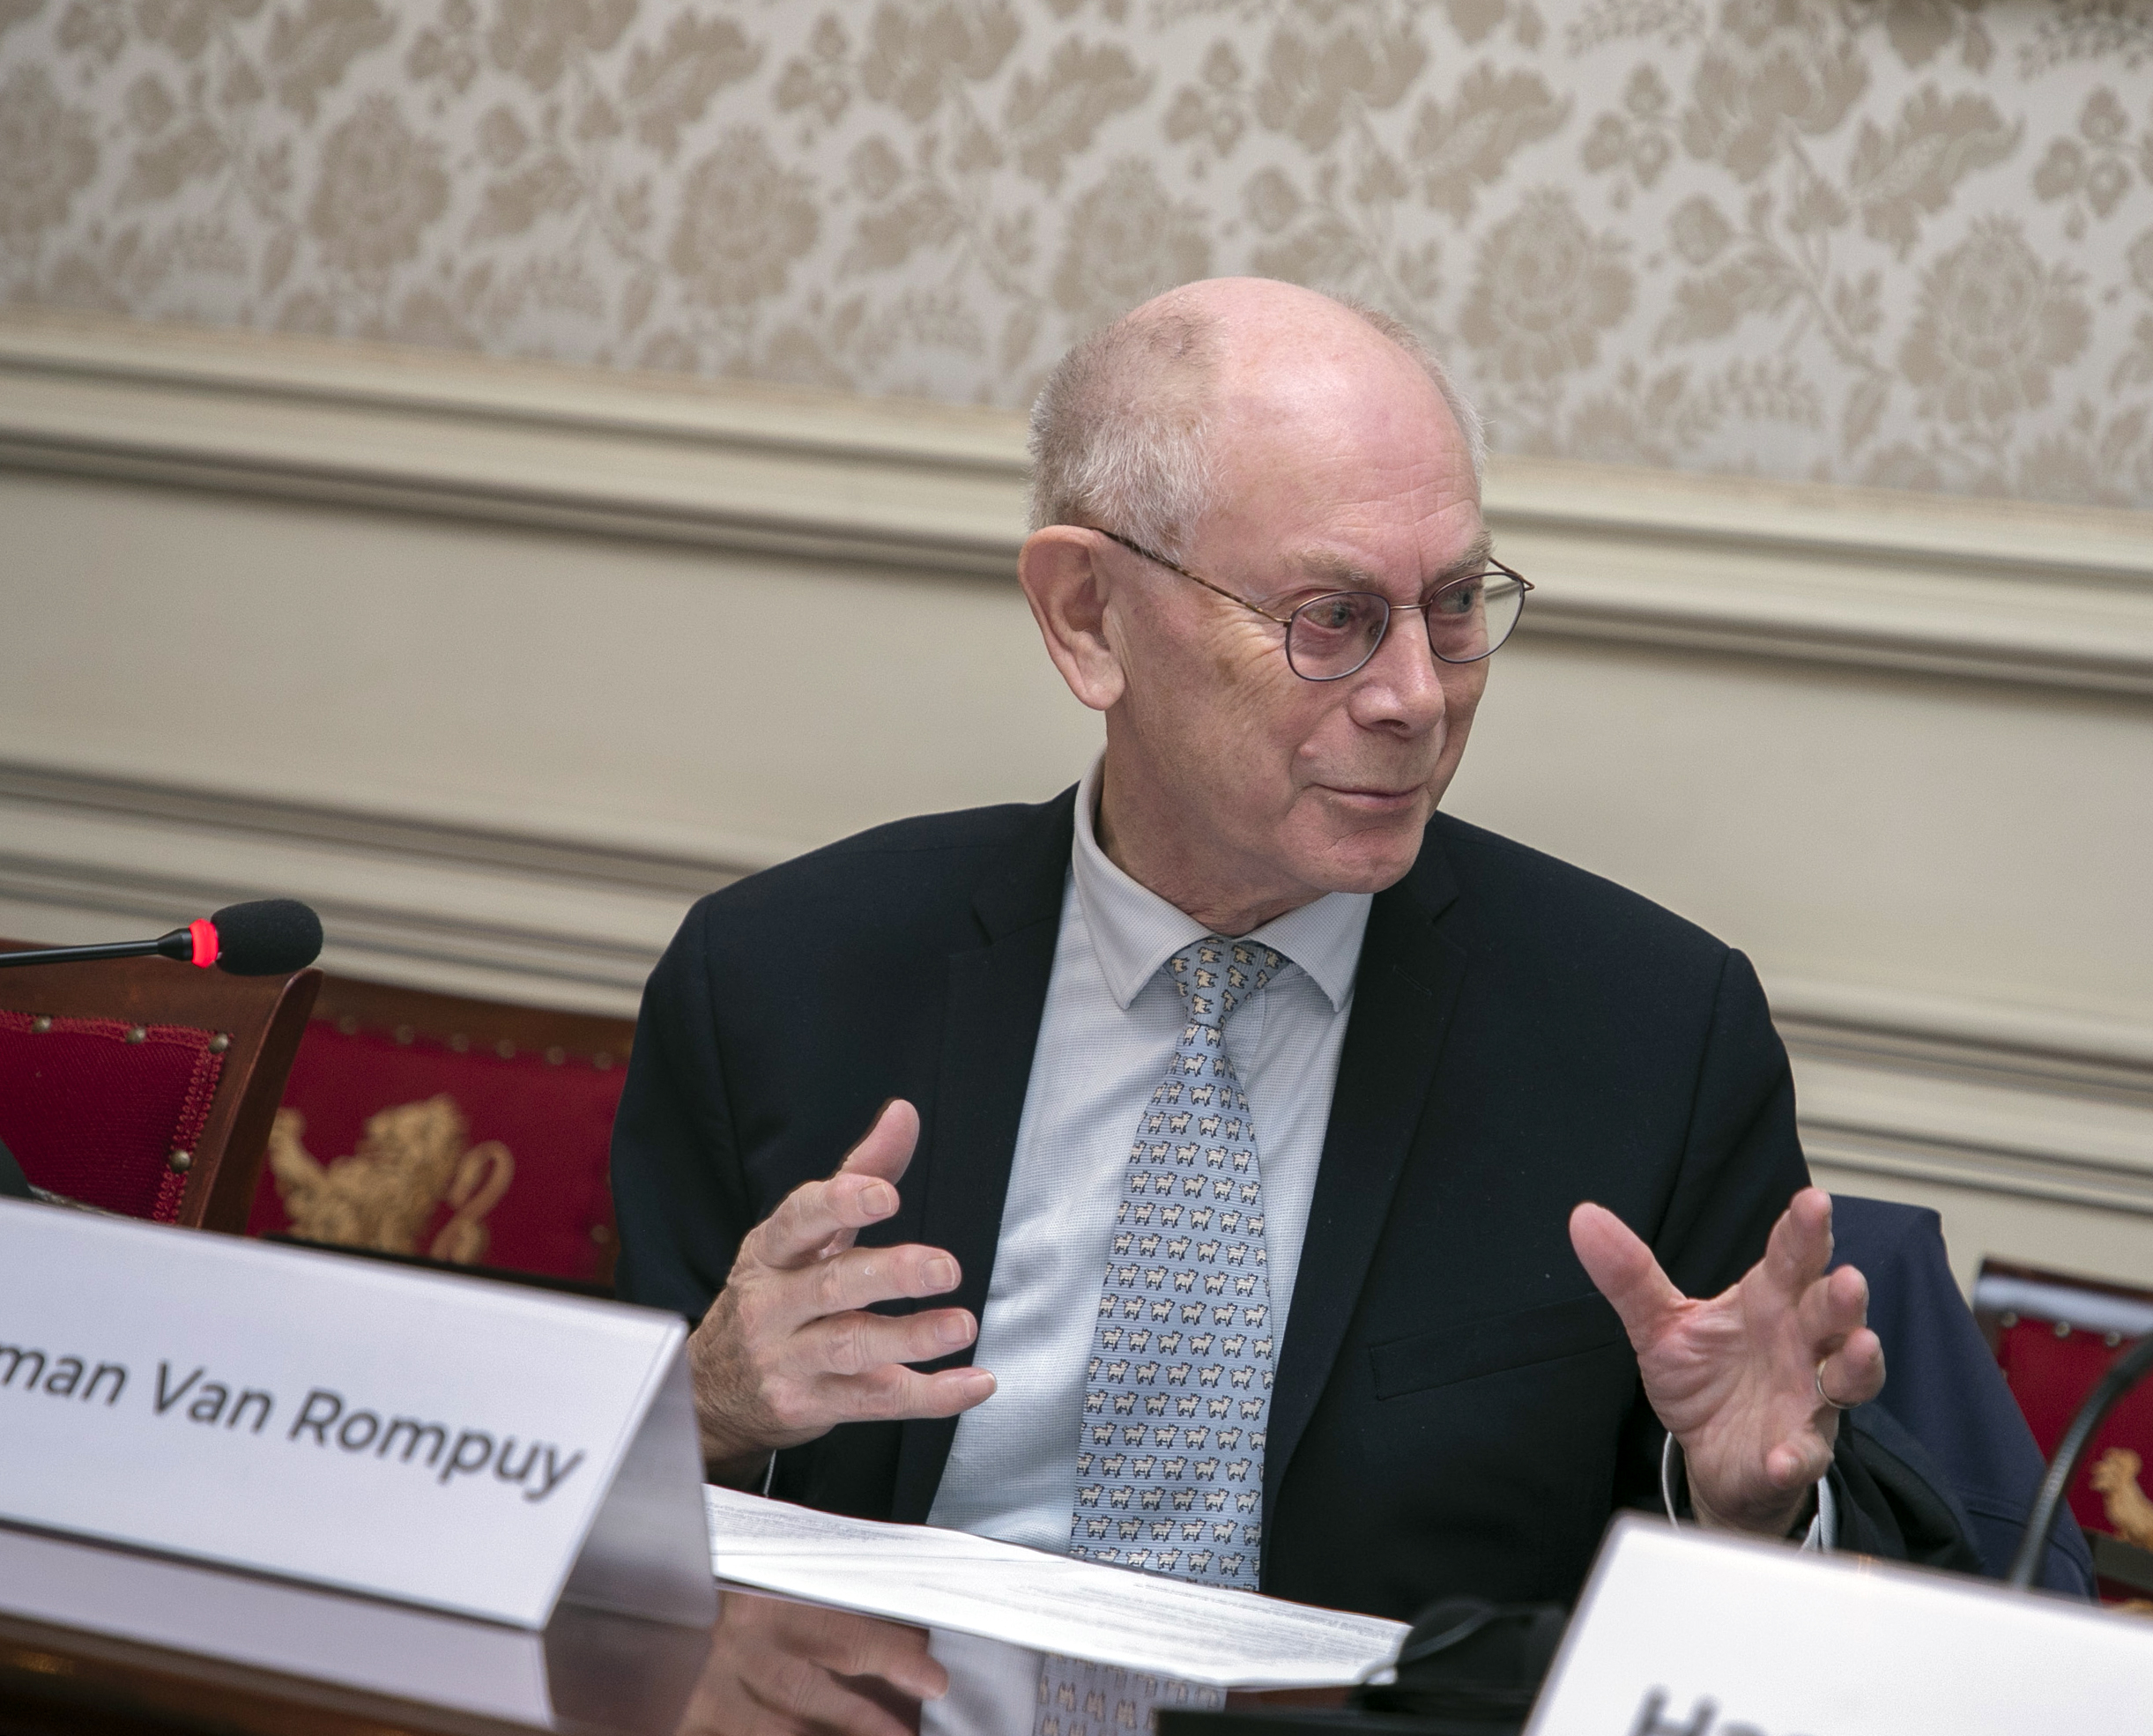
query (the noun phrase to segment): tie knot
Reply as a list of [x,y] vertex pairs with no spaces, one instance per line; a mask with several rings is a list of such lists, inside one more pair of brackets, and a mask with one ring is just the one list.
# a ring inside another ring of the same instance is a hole
[[1213,935],[1172,956],[1162,968],[1189,1006],[1197,1023],[1220,1028],[1236,1008],[1290,963],[1276,948],[1246,940],[1233,940]]

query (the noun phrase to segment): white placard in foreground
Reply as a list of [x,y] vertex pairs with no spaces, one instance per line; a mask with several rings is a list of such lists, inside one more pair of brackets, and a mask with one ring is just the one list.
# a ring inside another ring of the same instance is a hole
[[534,1628],[544,1626],[560,1598],[667,1620],[707,1621],[714,1614],[681,1320],[662,1313],[37,1205],[0,1201],[0,1518]]
[[1407,1629],[1401,1623],[1073,1560],[961,1532],[849,1519],[714,1487],[705,1490],[713,1567],[721,1578],[875,1615],[1219,1687],[1271,1688],[1342,1684],[1392,1658]]
[[0,1526],[0,1607],[62,1626],[214,1658],[254,1667],[524,1723],[546,1724],[553,1717],[543,1635],[298,1586],[182,1562],[154,1558]]
[[1628,1517],[1615,1525],[1596,1566],[1526,1736],[2026,1736],[2026,1732],[2104,1732],[2153,1727],[2153,1621],[1943,1574],[1708,1535]]

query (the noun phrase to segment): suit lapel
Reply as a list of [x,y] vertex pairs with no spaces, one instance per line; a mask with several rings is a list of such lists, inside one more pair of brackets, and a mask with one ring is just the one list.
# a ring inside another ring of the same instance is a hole
[[[928,1124],[923,1131],[924,1169],[915,1168],[907,1187],[923,1192],[921,1243],[951,1251],[963,1272],[959,1290],[933,1305],[961,1305],[984,1318],[1011,1167],[1054,956],[1073,837],[1073,792],[1064,792],[1017,847],[1006,873],[983,885],[972,901],[984,944],[949,954],[943,1045]],[[902,1425],[891,1517],[901,1523],[924,1523],[942,1474],[957,1420],[910,1420]],[[969,1364],[969,1349],[927,1366],[931,1369]]]
[[1463,980],[1466,954],[1437,931],[1437,919],[1458,894],[1449,865],[1432,834],[1408,879],[1374,900],[1355,978],[1355,998],[1298,1267],[1268,1423],[1265,1467],[1266,1511],[1275,1503],[1281,1481],[1330,1376],[1422,1120],[1449,1019]]

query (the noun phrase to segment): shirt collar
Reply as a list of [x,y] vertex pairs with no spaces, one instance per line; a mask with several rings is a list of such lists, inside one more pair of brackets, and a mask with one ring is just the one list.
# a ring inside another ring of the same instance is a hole
[[[1105,983],[1117,1005],[1125,1011],[1168,958],[1212,931],[1132,878],[1108,857],[1096,841],[1094,820],[1104,755],[1088,770],[1077,790],[1072,865],[1075,890]],[[1343,1008],[1350,994],[1372,900],[1370,894],[1338,893],[1325,895],[1258,928],[1247,938],[1274,946],[1304,971],[1329,1000],[1334,1013]]]

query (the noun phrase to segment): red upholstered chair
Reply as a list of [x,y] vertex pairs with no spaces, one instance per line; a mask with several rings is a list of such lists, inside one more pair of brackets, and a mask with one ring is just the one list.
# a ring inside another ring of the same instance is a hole
[[[1973,1295],[1976,1315],[2045,1458],[2052,1455],[2076,1409],[2108,1368],[2153,1326],[2153,1291],[1990,1258],[1983,1262]],[[2071,1509],[2094,1546],[2094,1565],[2105,1595],[2113,1600],[2153,1597],[2153,1473],[2140,1480],[2142,1468],[2153,1465],[2153,1381],[2123,1398],[2092,1438],[2068,1495]]]
[[[236,1232],[246,1223],[275,1109],[321,976],[311,968],[284,977],[240,977],[153,958],[0,969],[0,1135],[33,1186],[103,1210],[166,1223]],[[27,943],[0,940],[0,948],[20,951]]]
[[608,1169],[611,1130],[634,1030],[633,1021],[510,1005],[330,976],[324,981],[287,1083],[248,1224],[249,1231],[610,1287],[615,1250]]

